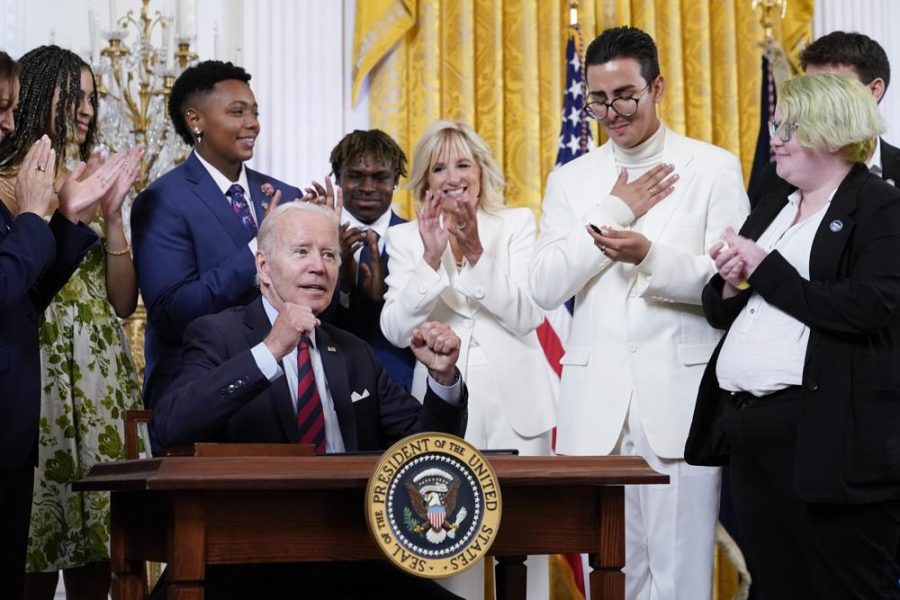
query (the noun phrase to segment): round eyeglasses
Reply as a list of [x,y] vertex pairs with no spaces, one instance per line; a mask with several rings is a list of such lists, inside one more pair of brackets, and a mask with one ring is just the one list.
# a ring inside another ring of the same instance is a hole
[[623,117],[630,117],[637,111],[640,101],[644,98],[653,81],[652,81],[644,88],[639,92],[640,96],[617,97],[608,102],[601,100],[594,100],[586,104],[583,109],[584,113],[589,117],[596,120],[602,120],[607,118],[610,107],[619,115]]
[[774,139],[777,137],[782,143],[786,143],[790,141],[794,132],[798,129],[799,125],[796,123],[788,123],[771,120],[768,123],[768,130],[770,139]]

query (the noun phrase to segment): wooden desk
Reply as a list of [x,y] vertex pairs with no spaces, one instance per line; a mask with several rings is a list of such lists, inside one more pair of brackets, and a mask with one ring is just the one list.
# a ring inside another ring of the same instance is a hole
[[[112,506],[111,556],[113,575],[113,597],[118,600],[143,600],[147,595],[142,566],[146,560],[168,563],[169,599],[202,600],[206,564],[263,563],[376,559],[383,558],[367,530],[363,501],[366,483],[378,458],[374,456],[336,456],[332,457],[169,457],[96,465],[86,479],[73,485],[76,490],[110,490]],[[499,531],[490,553],[498,558],[497,578],[498,598],[525,598],[525,555],[585,552],[591,554],[591,597],[595,600],[624,599],[624,484],[668,483],[668,477],[652,471],[640,457],[533,457],[497,456],[489,459],[502,485],[503,511]]]

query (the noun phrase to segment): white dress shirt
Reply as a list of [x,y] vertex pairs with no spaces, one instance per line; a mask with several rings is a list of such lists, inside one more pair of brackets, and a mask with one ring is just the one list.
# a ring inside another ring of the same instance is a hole
[[[249,187],[246,171],[246,166],[242,164],[238,180],[234,182],[231,181],[216,168],[211,164],[205,160],[194,149],[194,154],[213,179],[217,186],[221,190],[223,197],[223,201],[228,204],[229,209],[231,209],[231,202],[226,195],[233,184],[238,184],[244,189],[244,197],[247,203],[251,217],[258,227],[260,220],[255,211],[255,207],[252,198],[252,193]],[[255,257],[257,249],[257,239],[255,237],[248,242],[248,247]]]
[[[344,453],[345,448],[336,411],[316,341],[315,329],[309,334],[310,344],[309,352],[316,385],[322,405],[325,423],[326,453]],[[279,363],[263,341],[250,349],[256,365],[267,379],[272,382],[282,375],[287,376],[287,382],[295,412],[297,411],[297,392],[298,382],[297,349],[295,348]],[[431,390],[442,400],[453,406],[460,406],[462,393],[462,380],[459,376],[451,386],[443,386],[429,376],[428,383]],[[273,324],[278,315],[277,309],[263,296],[262,301],[268,320]]]
[[[720,388],[730,391],[745,391],[759,397],[802,383],[803,370],[809,335],[809,327],[769,303],[758,294],[754,292],[730,328],[719,355],[716,370]],[[785,206],[756,242],[768,252],[776,249],[793,266],[804,279],[809,280],[809,265],[812,242],[836,189],[831,194],[825,206],[799,223],[793,224],[802,196],[799,191],[792,192]]]

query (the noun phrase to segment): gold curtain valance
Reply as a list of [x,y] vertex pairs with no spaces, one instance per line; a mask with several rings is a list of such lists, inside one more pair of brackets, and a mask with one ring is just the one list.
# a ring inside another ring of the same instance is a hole
[[[370,123],[394,136],[408,154],[427,124],[439,118],[461,119],[470,122],[491,146],[507,177],[507,204],[532,207],[539,214],[544,182],[555,161],[560,121],[569,2],[556,0],[369,0],[357,2],[353,90],[359,90],[365,76],[370,76]],[[749,0],[594,0],[582,2],[578,10],[585,44],[607,27],[629,24],[647,31],[658,43],[661,69],[668,83],[660,111],[665,122],[676,131],[724,147],[740,157],[748,177],[758,133],[763,30]],[[811,35],[813,0],[790,0],[784,21],[775,25],[776,39],[793,55]],[[412,215],[408,194],[403,190],[394,196],[400,214]]]

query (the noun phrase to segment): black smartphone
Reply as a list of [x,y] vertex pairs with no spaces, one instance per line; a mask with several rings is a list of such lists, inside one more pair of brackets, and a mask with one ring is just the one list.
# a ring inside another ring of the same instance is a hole
[[604,235],[602,231],[598,226],[593,224],[589,224],[590,228],[596,233],[599,235]]

